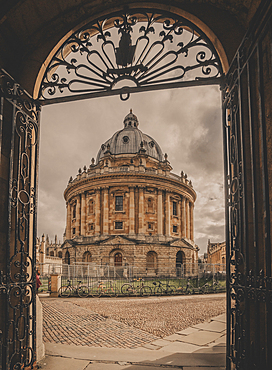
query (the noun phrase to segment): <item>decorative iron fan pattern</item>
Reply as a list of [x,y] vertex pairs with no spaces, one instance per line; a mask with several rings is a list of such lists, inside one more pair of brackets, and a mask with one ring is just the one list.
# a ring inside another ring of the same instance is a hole
[[[40,90],[40,99],[43,104],[48,104],[53,97],[54,101],[64,100],[63,101],[80,99],[87,95],[88,97],[120,93],[121,99],[126,100],[129,96],[129,92],[144,90],[150,90],[182,86],[182,84],[192,85],[218,83],[223,74],[220,59],[212,43],[200,29],[186,19],[172,14],[153,11],[134,10],[124,13],[116,13],[106,19],[99,19],[89,24],[69,37],[56,53],[52,59],[44,75]],[[123,83],[122,87],[118,88],[119,83]],[[127,82],[131,86],[123,86]]]

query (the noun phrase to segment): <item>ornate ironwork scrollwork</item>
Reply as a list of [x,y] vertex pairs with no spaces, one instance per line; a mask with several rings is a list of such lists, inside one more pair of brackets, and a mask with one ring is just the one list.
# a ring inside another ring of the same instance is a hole
[[[182,17],[165,12],[152,10],[145,11],[133,9],[123,13],[115,13],[105,19],[99,19],[86,25],[67,39],[55,54],[47,68],[42,81],[39,96],[42,104],[50,103],[50,99],[62,100],[64,95],[72,100],[79,99],[85,94],[108,95],[113,94],[119,83],[127,81],[133,84],[137,91],[162,88],[171,82],[173,87],[183,82],[205,83],[219,83],[219,79],[223,74],[220,59],[213,45],[206,35],[196,26],[191,22]],[[122,100],[126,100],[133,89],[124,85],[119,91]]]
[[36,170],[38,151],[39,113],[39,106],[5,71],[1,70],[0,75],[0,95],[5,99],[4,108],[11,104],[13,114],[10,120],[11,134],[10,172],[9,185],[9,242],[7,248],[7,273],[0,272],[0,289],[6,304],[6,326],[2,346],[6,369],[24,369],[33,366],[35,359],[35,335],[36,329],[35,316],[35,302],[36,294],[35,290],[36,280],[35,268],[36,262],[35,248],[36,230]]

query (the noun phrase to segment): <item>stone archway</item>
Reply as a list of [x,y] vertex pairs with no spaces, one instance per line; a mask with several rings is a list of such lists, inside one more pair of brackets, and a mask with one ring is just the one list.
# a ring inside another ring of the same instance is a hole
[[[271,134],[271,30],[271,2],[263,0],[261,9],[256,12],[257,2],[251,10],[251,14],[257,13],[244,41],[235,58],[233,56],[240,39],[237,35],[234,42],[223,42],[224,47],[228,48],[227,54],[233,62],[228,74],[223,93],[225,149],[226,191],[227,208],[226,213],[227,227],[228,285],[228,322],[228,368],[270,368],[272,363],[272,354],[269,348],[272,332],[265,329],[271,326],[271,218],[271,208],[270,193],[272,178],[270,169],[272,160],[270,140]],[[35,316],[35,301],[33,273],[35,266],[35,251],[30,248],[27,255],[21,251],[13,254],[12,243],[18,213],[27,213],[30,227],[20,238],[29,248],[35,239],[35,219],[34,214],[35,204],[37,144],[34,137],[39,128],[39,105],[4,71],[1,76],[1,110],[3,133],[2,139],[4,144],[1,148],[1,158],[8,164],[3,167],[1,187],[4,195],[1,204],[4,216],[1,220],[1,230],[4,229],[1,251],[1,269],[3,277],[9,276],[8,286],[3,278],[1,289],[6,293],[10,293],[27,279],[29,302],[28,320]],[[1,64],[7,67],[20,82],[25,81],[25,85],[32,93],[36,74],[48,54],[43,51],[41,58],[27,58],[32,61],[28,66],[19,64],[22,60],[20,48],[13,47],[18,53],[18,58],[13,56],[17,53],[12,50],[4,55]],[[25,368],[34,362],[35,342],[27,343],[27,354],[23,353],[10,357],[6,350],[7,346],[3,345],[3,368],[9,368],[17,364]],[[29,188],[19,188],[16,179],[20,176],[26,179],[28,168],[35,169],[31,173]],[[8,322],[10,307],[6,301],[6,307],[2,311],[1,329],[7,339],[6,327],[2,322]],[[23,267],[22,281],[14,280],[18,263]],[[15,125],[20,122],[24,125],[27,135],[23,138]],[[220,34],[220,28],[230,30],[223,17],[215,19],[223,22],[217,28]],[[18,317],[17,324],[21,324],[19,318],[26,313],[21,310],[12,309]],[[23,171],[17,166],[19,161],[17,156],[19,145],[23,142],[19,152]],[[4,10],[7,14],[6,19],[13,4],[9,4]],[[10,271],[10,257],[17,259]],[[195,12],[201,14],[201,6],[195,6]],[[19,37],[9,37],[12,46],[12,39],[19,41]],[[232,310],[232,299],[236,308]],[[15,343],[17,338],[9,338]],[[235,335],[230,337],[231,329]],[[243,20],[237,13],[242,25]],[[206,18],[215,18],[210,14]],[[12,63],[8,63],[10,54]],[[244,23],[246,30],[249,23]],[[28,2],[22,0],[21,5]],[[225,11],[227,18],[230,13]],[[74,27],[68,26],[67,31]],[[7,220],[11,220],[10,227]],[[49,51],[54,49],[49,46]]]

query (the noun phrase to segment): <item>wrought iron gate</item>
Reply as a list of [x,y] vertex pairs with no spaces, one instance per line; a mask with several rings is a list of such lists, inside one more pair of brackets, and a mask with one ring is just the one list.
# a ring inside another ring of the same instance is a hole
[[271,265],[271,192],[270,186],[272,179],[271,166],[272,162],[271,143],[272,111],[272,1],[265,1],[255,17],[255,21],[243,41],[232,63],[226,79],[226,85],[223,92],[223,114],[225,153],[226,187],[226,219],[228,281],[228,332],[227,355],[228,369],[272,369],[272,288]]
[[5,307],[5,315],[0,320],[2,336],[0,345],[2,354],[2,369],[19,369],[32,368],[35,361],[35,351],[36,315],[35,310],[36,294],[35,290],[36,282],[35,264],[36,266],[35,245],[36,233],[37,165],[39,134],[39,107],[31,98],[5,71],[1,70],[0,75],[1,118],[0,135],[1,175],[2,189],[6,189],[1,195],[4,207],[1,211],[1,228],[7,236],[5,240],[1,238],[1,260],[2,258],[0,281],[1,302]]

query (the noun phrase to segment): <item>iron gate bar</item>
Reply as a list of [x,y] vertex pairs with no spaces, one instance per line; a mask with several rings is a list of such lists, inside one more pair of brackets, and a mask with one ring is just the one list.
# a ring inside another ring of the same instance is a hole
[[[271,331],[272,288],[271,265],[270,216],[268,166],[268,157],[266,128],[269,123],[269,115],[265,116],[266,110],[271,104],[271,97],[267,91],[272,68],[272,2],[264,0],[256,15],[255,20],[245,37],[231,65],[226,78],[226,85],[222,94],[223,108],[223,120],[225,157],[226,233],[227,263],[227,310],[228,314],[227,333],[228,338],[227,349],[227,368],[249,370],[258,368],[266,370],[271,369],[272,363],[272,335]],[[265,48],[269,56],[265,59]],[[249,228],[252,223],[253,229]]]
[[[147,91],[210,84],[219,84],[223,71],[219,55],[209,38],[196,25],[184,18],[175,14],[155,9],[132,9],[124,11],[113,13],[106,18],[93,20],[69,37],[57,51],[51,60],[44,74],[40,88],[39,97],[40,104],[46,105],[48,101],[61,102],[120,94],[122,100],[128,99],[131,92]],[[132,81],[136,85],[132,87],[126,86],[120,89],[113,90],[117,83],[124,80]],[[131,36],[133,30],[138,32],[134,46]],[[116,44],[117,34],[121,34],[118,48]],[[142,24],[138,30],[135,26],[138,21]],[[191,71],[195,71],[192,77],[186,75]],[[64,96],[52,97],[58,92]],[[83,61],[73,58],[74,55],[80,57]],[[97,47],[93,47],[95,38],[97,42]],[[181,54],[183,61],[178,59]],[[156,34],[152,40],[151,34]],[[161,32],[156,28],[161,27]]]
[[[36,333],[36,273],[36,250],[35,245],[37,220],[36,216],[37,194],[37,173],[39,126],[39,107],[21,87],[2,69],[0,75],[0,87],[1,105],[4,117],[8,107],[12,107],[12,118],[2,122],[6,125],[10,124],[11,134],[11,140],[8,183],[8,236],[6,249],[7,253],[6,262],[7,269],[5,273],[1,271],[0,280],[0,290],[4,296],[5,308],[5,336],[2,341],[2,357],[4,369],[22,369],[33,366],[35,361]],[[1,133],[6,133],[7,127]]]
[[[169,83],[161,85],[155,85],[140,87],[125,87],[109,91],[81,94],[44,100],[39,99],[37,102],[42,106],[44,106],[59,103],[63,103],[71,101],[86,100],[86,99],[103,97],[110,96],[120,95],[121,100],[128,100],[130,93],[135,93],[153,91],[164,90],[176,88],[187,87],[199,86],[218,85],[224,85],[224,76],[221,77],[211,78],[207,80],[187,81],[173,83]],[[128,95],[128,97],[123,97],[123,95]]]

